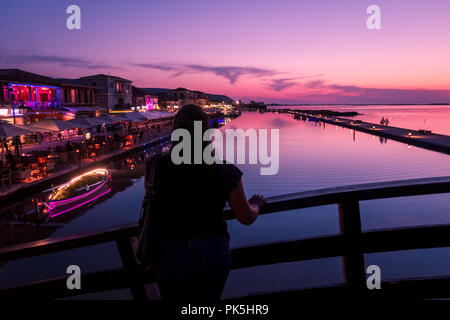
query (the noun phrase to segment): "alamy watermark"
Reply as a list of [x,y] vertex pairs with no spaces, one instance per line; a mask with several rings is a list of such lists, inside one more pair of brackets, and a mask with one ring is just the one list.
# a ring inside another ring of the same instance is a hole
[[371,5],[367,8],[366,13],[371,15],[367,18],[366,25],[369,30],[380,30],[381,28],[381,10],[379,6],[377,5]]
[[77,5],[71,5],[67,7],[66,12],[66,13],[70,15],[67,17],[66,24],[67,29],[72,30],[80,30],[81,28],[81,10],[79,6]]
[[66,285],[69,290],[73,290],[76,289],[80,290],[81,288],[81,270],[79,266],[77,265],[69,265],[66,270],[66,273],[71,275],[67,278],[66,283]]
[[381,270],[379,266],[377,265],[371,265],[367,267],[366,272],[369,276],[366,281],[366,285],[369,290],[377,289],[381,289]]
[[[180,128],[172,132],[171,140],[179,142],[172,148],[171,155],[171,159],[174,164],[199,164],[203,163],[210,164],[216,163],[220,164],[225,162],[230,163],[245,164],[248,159],[248,164],[257,165],[261,165],[260,172],[261,175],[274,175],[278,173],[279,167],[279,129],[270,129],[270,144],[268,138],[268,129],[248,129],[245,131],[242,129],[225,129],[225,137],[219,129],[208,129],[202,134],[202,121],[194,121],[194,138],[188,130]],[[209,142],[208,146],[204,147],[204,142]],[[270,145],[270,154],[268,153],[269,145]],[[227,149],[224,153],[224,145]]]

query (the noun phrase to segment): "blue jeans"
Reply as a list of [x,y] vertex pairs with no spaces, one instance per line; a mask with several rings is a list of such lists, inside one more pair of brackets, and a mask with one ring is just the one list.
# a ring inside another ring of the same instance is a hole
[[170,242],[163,245],[162,256],[154,265],[156,275],[156,279],[162,300],[166,301],[187,302],[215,302],[219,301],[231,266],[231,257],[229,245],[229,239],[225,236],[220,236],[215,236],[194,240],[183,240]]

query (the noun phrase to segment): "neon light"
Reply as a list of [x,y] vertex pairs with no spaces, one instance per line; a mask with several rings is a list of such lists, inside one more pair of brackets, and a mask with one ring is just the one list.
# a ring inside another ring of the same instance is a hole
[[83,176],[88,175],[94,173],[101,173],[105,175],[109,174],[107,173],[109,172],[105,169],[96,169],[89,172],[83,174],[74,178],[68,183],[64,185],[59,188],[58,189],[58,190],[62,187],[77,181],[83,177]]
[[95,197],[84,202],[73,207],[63,211],[57,214],[50,215],[50,218],[52,218],[60,215],[69,211],[73,210],[86,204],[93,201],[106,194],[110,192],[111,190],[111,188],[110,187],[107,191]]
[[[48,204],[54,208],[57,204],[59,204],[67,202],[71,202],[91,194],[106,183],[106,180],[105,183],[101,184],[92,190],[87,193],[71,198],[67,199],[52,201]],[[108,175],[108,171],[105,169],[96,169],[76,177],[71,180],[67,183],[60,186],[56,191],[58,191],[63,188],[79,180],[84,176],[94,173],[100,173],[105,175],[106,176]]]
[[[23,86],[35,88],[43,87],[44,86],[38,85],[29,84],[21,83],[8,83],[9,86]],[[49,88],[58,89],[61,87],[52,86],[48,86],[48,85],[43,88]]]
[[150,110],[154,109],[154,101],[152,97],[146,96],[146,106],[148,110]]
[[51,208],[55,208],[56,206],[61,204],[66,203],[72,202],[85,197],[93,193],[99,189],[103,186],[104,186],[104,182],[103,184],[101,184],[92,190],[88,192],[78,196],[72,198],[54,201],[52,201],[48,204]]

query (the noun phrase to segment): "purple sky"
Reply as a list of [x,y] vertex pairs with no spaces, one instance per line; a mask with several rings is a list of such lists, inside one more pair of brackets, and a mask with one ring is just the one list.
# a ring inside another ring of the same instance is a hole
[[[417,103],[450,102],[450,0],[398,0],[394,1],[336,0],[285,1],[243,0],[212,1],[178,0],[151,1],[81,0],[70,1],[58,0],[21,0],[2,2],[0,14],[0,68],[17,68],[55,77],[77,77],[97,73],[107,73],[128,78],[141,87],[182,87],[214,93],[226,94],[235,99],[261,99],[267,102],[302,103]],[[81,30],[70,31],[66,27],[66,7],[74,3],[81,7]],[[373,3],[381,7],[381,30],[371,31],[366,28],[366,8]]]

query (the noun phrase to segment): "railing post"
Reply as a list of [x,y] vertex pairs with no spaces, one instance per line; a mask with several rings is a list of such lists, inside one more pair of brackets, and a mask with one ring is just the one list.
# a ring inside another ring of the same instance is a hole
[[342,257],[343,270],[344,276],[344,281],[353,288],[359,290],[364,289],[366,280],[364,257],[361,247],[361,222],[359,204],[358,200],[346,201],[338,204],[340,232],[344,237],[344,244],[348,254]]
[[122,261],[123,267],[126,273],[131,284],[130,288],[134,300],[148,300],[148,298],[143,282],[142,284],[139,276],[140,272],[139,266],[136,260],[131,242],[129,238],[125,238],[116,241],[120,256]]

